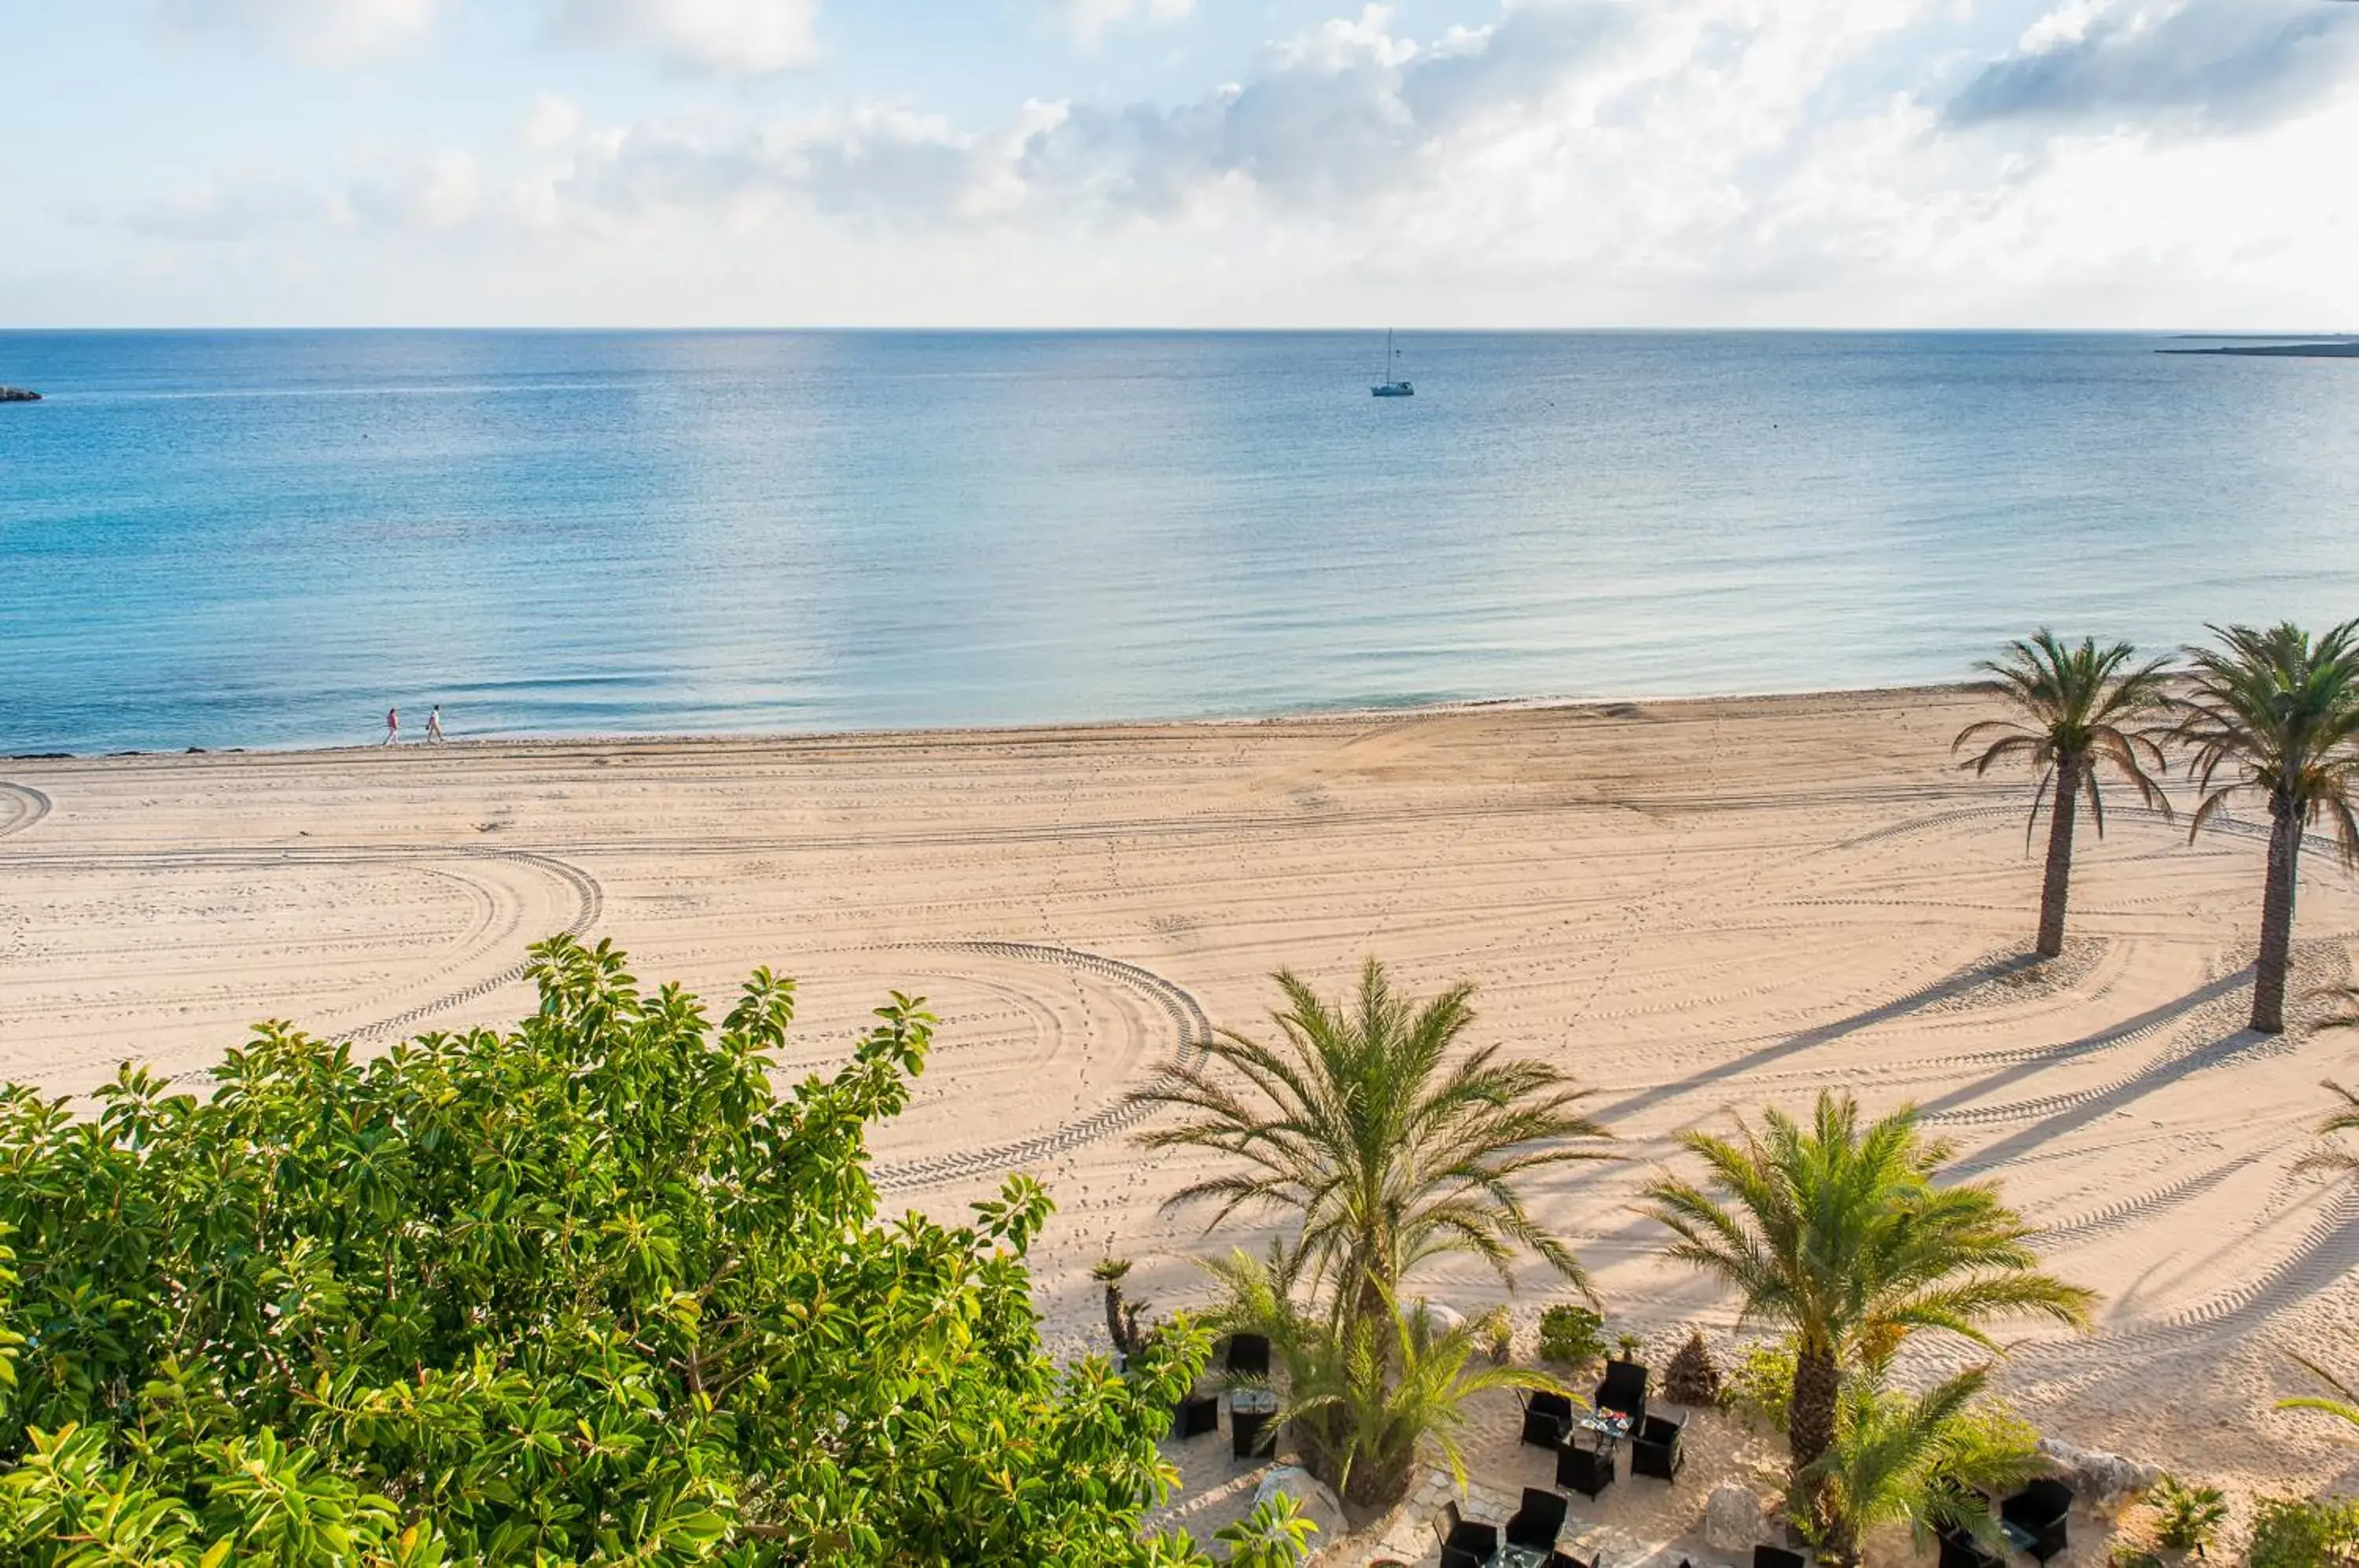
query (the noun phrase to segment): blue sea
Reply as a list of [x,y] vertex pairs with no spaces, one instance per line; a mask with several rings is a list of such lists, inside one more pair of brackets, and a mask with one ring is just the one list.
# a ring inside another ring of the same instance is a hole
[[2046,623],[2162,648],[2201,636],[2205,621],[2359,615],[2359,362],[2160,355],[2169,338],[2037,334],[1403,333],[1413,399],[1372,399],[1381,334],[0,332],[0,381],[44,390],[44,403],[0,407],[0,752],[336,745],[373,741],[395,702],[414,735],[433,702],[456,736],[828,730],[1258,713],[1452,699],[1751,692],[1957,680],[2002,639]]

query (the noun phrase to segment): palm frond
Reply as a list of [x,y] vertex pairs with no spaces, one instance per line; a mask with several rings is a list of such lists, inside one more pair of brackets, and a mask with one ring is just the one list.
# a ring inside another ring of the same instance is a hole
[[1671,1257],[1718,1277],[1738,1294],[1745,1318],[1778,1323],[1850,1366],[1880,1363],[1910,1334],[1933,1330],[1989,1345],[1992,1322],[2038,1316],[2076,1326],[2085,1324],[2094,1296],[2038,1270],[2032,1229],[1985,1184],[1937,1182],[1947,1147],[1922,1135],[1914,1109],[1904,1107],[1864,1126],[1850,1096],[1822,1092],[1807,1130],[1773,1109],[1732,1139],[1691,1129],[1680,1142],[1707,1170],[1708,1188],[1667,1173],[1644,1189],[1643,1210],[1672,1233]]
[[1606,1130],[1580,1108],[1587,1092],[1547,1062],[1508,1057],[1496,1043],[1465,1050],[1463,1039],[1475,1021],[1473,985],[1462,982],[1421,1001],[1396,990],[1381,963],[1370,958],[1350,995],[1332,1002],[1291,971],[1274,976],[1282,999],[1270,1040],[1223,1029],[1192,1063],[1167,1065],[1128,1099],[1140,1107],[1180,1114],[1179,1120],[1149,1127],[1138,1139],[1147,1149],[1203,1149],[1246,1166],[1187,1184],[1165,1202],[1167,1209],[1210,1207],[1215,1225],[1248,1207],[1295,1215],[1301,1266],[1314,1283],[1367,1279],[1396,1286],[1408,1268],[1442,1252],[1467,1252],[1483,1258],[1512,1284],[1514,1255],[1526,1251],[1578,1285],[1582,1276],[1571,1250],[1528,1217],[1517,1188],[1536,1171],[1604,1156]]
[[2331,1415],[2354,1427],[2359,1427],[2359,1394],[2343,1379],[2320,1364],[2297,1355],[2291,1358],[2332,1391],[2332,1397],[2305,1396],[2278,1400],[2276,1409],[2310,1410]]
[[2169,802],[2154,775],[2167,770],[2166,756],[2149,731],[2165,711],[2170,666],[2167,659],[2133,666],[2134,649],[2125,642],[2100,648],[2093,637],[2068,646],[2044,626],[2029,638],[2011,641],[2002,658],[1976,665],[1990,678],[1971,689],[2012,704],[2017,717],[1979,721],[1960,730],[1951,750],[1983,747],[1964,764],[1979,777],[1998,762],[2023,759],[2040,774],[2027,822],[2027,840],[2045,806],[2050,780],[2060,768],[2089,803],[2100,837],[2104,832],[2104,800],[2099,783],[2100,765],[2124,778],[2145,803],[2169,814]]

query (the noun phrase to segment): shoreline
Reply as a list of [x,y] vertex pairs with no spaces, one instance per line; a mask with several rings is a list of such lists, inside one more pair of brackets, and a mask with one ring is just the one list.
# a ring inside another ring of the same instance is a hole
[[805,749],[832,746],[999,744],[1024,737],[1115,738],[1162,732],[1225,731],[1377,723],[1500,713],[1593,713],[1615,718],[1614,710],[1695,707],[1707,704],[1786,705],[1844,700],[1955,697],[1971,690],[1973,681],[1881,684],[1780,691],[1690,692],[1675,695],[1517,696],[1279,711],[1267,713],[817,730],[588,733],[542,735],[454,736],[433,746],[420,739],[325,745],[163,747],[91,751],[28,750],[0,753],[0,765],[123,763],[232,758],[315,759],[416,751],[457,752],[471,756],[540,756],[589,749]]

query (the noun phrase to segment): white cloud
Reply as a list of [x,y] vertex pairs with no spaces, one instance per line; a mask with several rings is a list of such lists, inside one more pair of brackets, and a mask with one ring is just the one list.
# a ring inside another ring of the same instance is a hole
[[302,185],[265,174],[245,172],[218,178],[135,206],[126,216],[129,227],[139,235],[167,239],[240,243],[317,225],[328,218],[327,207],[319,195]]
[[2359,6],[2299,0],[2071,0],[2034,25],[2017,49],[1984,69],[1951,104],[1949,118],[1961,126],[2011,121],[2080,122],[2128,121],[2241,125],[2271,122],[2298,112],[2346,81],[2359,58]]
[[345,199],[344,207],[361,223],[408,233],[448,233],[472,224],[481,214],[484,193],[483,175],[476,157],[462,149],[446,149],[419,162],[400,167],[354,184]]
[[1195,0],[1050,0],[1061,26],[1086,49],[1097,49],[1108,29],[1141,17],[1157,22],[1177,22],[1194,15]]
[[286,53],[307,63],[342,67],[411,53],[431,38],[452,0],[158,0],[158,14],[168,27],[184,33],[223,35]]
[[579,104],[562,93],[548,93],[540,95],[527,112],[521,127],[522,139],[528,147],[544,150],[560,147],[573,140],[582,127],[584,117]]
[[761,76],[810,65],[821,57],[817,24],[821,0],[549,0],[549,28],[552,37],[568,43],[647,50],[673,69],[690,74],[731,78]]
[[[2359,245],[2359,192],[2321,177],[2359,136],[2353,72],[2310,78],[2270,114],[2208,117],[2158,134],[2172,105],[2064,119],[2014,115],[2003,131],[1955,127],[1944,39],[1953,0],[1534,0],[1433,38],[1413,36],[1379,9],[1339,18],[1269,46],[1240,80],[1173,104],[1031,102],[976,126],[902,101],[760,121],[735,94],[625,124],[594,125],[567,100],[543,100],[510,146],[386,166],[338,194],[308,197],[264,183],[199,190],[135,215],[142,233],[165,240],[311,228],[328,243],[469,246],[465,267],[419,268],[477,297],[538,303],[530,280],[562,276],[589,320],[604,309],[648,321],[1312,323],[1389,318],[1473,324],[2250,324],[2343,317],[2357,303],[2346,258]],[[2049,11],[2008,57],[2124,38],[2125,0],[2082,0]]]

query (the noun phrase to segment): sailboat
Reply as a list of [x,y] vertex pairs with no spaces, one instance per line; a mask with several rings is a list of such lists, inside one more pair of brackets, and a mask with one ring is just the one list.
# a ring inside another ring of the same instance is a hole
[[1397,379],[1394,373],[1395,362],[1400,351],[1394,347],[1392,330],[1388,329],[1385,361],[1379,383],[1371,387],[1372,395],[1378,397],[1402,397],[1414,396],[1413,384],[1406,379]]

